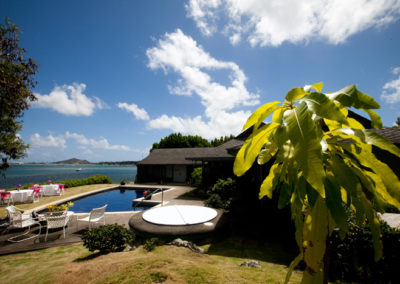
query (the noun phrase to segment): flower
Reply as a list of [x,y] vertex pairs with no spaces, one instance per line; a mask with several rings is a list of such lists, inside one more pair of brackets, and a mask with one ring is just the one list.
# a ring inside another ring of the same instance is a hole
[[58,205],[50,205],[46,206],[46,207],[49,212],[60,211],[65,211],[69,209],[69,207],[72,207],[74,205],[73,202],[67,202],[69,203],[65,203],[57,206]]
[[17,187],[20,188],[23,186],[21,184],[17,184]]

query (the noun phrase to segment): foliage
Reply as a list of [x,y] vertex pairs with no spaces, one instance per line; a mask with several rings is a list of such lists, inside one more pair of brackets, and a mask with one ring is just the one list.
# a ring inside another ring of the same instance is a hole
[[68,202],[63,204],[56,206],[58,205],[50,205],[46,206],[46,208],[49,212],[64,211],[68,210],[68,209],[74,205],[73,202]]
[[202,182],[202,167],[198,167],[194,169],[191,174],[192,186],[197,187],[201,186]]
[[109,224],[111,225],[106,225],[87,231],[82,235],[83,245],[91,251],[99,250],[101,252],[111,252],[120,251],[124,249],[127,245],[131,245],[135,238],[135,234],[130,230],[120,225],[116,224]]
[[225,180],[221,179],[220,178],[217,182],[213,187],[208,199],[204,202],[206,206],[210,207],[226,209],[230,209],[231,204],[233,199],[234,199],[236,192],[236,183],[233,179],[229,178]]
[[152,238],[148,239],[147,239],[144,244],[143,246],[145,250],[150,252],[151,251],[155,250],[154,249],[157,245],[159,241],[159,239],[155,237]]
[[330,239],[329,249],[330,263],[330,272],[329,277],[331,281],[340,281],[364,283],[395,283],[398,277],[398,269],[400,266],[400,257],[398,253],[400,250],[400,231],[390,227],[384,221],[381,226],[383,249],[383,257],[377,262],[374,261],[372,235],[371,228],[367,224],[357,225],[354,219],[349,224],[349,232],[343,240],[341,238],[337,231],[334,231]]
[[126,179],[124,178],[120,181],[120,185],[125,185],[126,183]]
[[397,117],[397,119],[395,123],[396,125],[392,127],[396,128],[399,128],[400,126],[400,117]]
[[[79,179],[75,179],[59,181],[54,182],[52,183],[59,184],[64,184],[64,188],[69,188],[79,186],[81,186],[93,184],[112,184],[112,180],[107,176],[102,175],[98,174],[100,175],[95,175],[88,177],[90,178]],[[32,184],[26,184],[21,187],[22,189],[26,189],[34,185]],[[17,188],[15,187],[13,188],[7,189],[8,191],[10,190],[14,190]],[[40,183],[40,185],[45,185],[48,183],[44,182],[46,183]]]
[[35,85],[34,76],[38,68],[35,62],[31,58],[25,59],[24,56],[25,50],[18,45],[19,39],[19,29],[15,24],[11,24],[7,17],[4,25],[0,25],[0,97],[0,157],[2,161],[0,165],[0,171],[9,168],[8,159],[19,159],[25,156],[25,151],[28,146],[22,140],[17,134],[22,128],[22,120],[19,119],[23,116],[23,111],[29,107],[29,103],[36,100],[36,98],[31,90]]
[[216,147],[221,145],[235,138],[235,136],[231,134],[230,136],[221,136],[220,138],[216,138],[210,141],[211,148],[212,147]]
[[215,147],[220,145],[234,138],[234,136],[232,135],[219,138],[220,139],[216,138],[210,142],[206,139],[199,136],[185,135],[180,134],[182,133],[173,133],[161,139],[159,143],[153,143],[152,147],[150,152],[155,149],[168,148],[187,148],[210,147]]
[[[371,230],[376,262],[382,256],[382,243],[380,239],[380,229],[375,208],[383,212],[382,205],[388,203],[400,209],[400,181],[390,168],[376,158],[372,151],[373,145],[400,157],[400,149],[375,132],[366,129],[357,121],[349,117],[347,108],[351,107],[365,111],[370,116],[373,127],[380,128],[382,124],[379,115],[372,110],[381,107],[374,99],[358,90],[355,85],[348,86],[334,93],[325,94],[321,93],[322,83],[318,83],[306,89],[301,87],[290,90],[287,94],[284,102],[271,102],[260,107],[250,116],[243,128],[253,127],[253,132],[245,142],[235,158],[234,173],[240,176],[250,169],[255,160],[261,165],[271,161],[272,165],[267,176],[260,187],[259,198],[272,197],[274,190],[279,191],[278,208],[290,205],[292,217],[296,227],[296,240],[301,254],[292,262],[286,281],[290,278],[291,271],[303,259],[307,265],[303,276],[303,283],[327,282],[325,258],[327,240],[337,226],[342,237],[349,231],[348,221],[350,212],[354,212],[358,223],[368,222]],[[261,124],[272,113],[272,123]]]

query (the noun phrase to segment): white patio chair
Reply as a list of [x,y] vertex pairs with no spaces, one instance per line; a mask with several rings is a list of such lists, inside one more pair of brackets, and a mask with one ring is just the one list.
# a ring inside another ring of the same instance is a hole
[[46,212],[45,216],[47,229],[46,230],[45,242],[47,242],[47,238],[49,229],[59,228],[63,228],[63,235],[65,240],[66,232],[66,227],[69,221],[70,217],[70,215],[66,214],[69,212],[65,211],[58,211],[56,212]]
[[91,223],[98,223],[102,222],[104,226],[105,224],[105,212],[106,208],[108,205],[106,204],[105,206],[98,208],[93,208],[90,213],[89,216],[79,219],[77,219],[77,229],[79,226],[79,222],[88,222],[89,224],[89,231],[91,228]]
[[[8,231],[11,229],[16,229],[29,228],[26,232],[12,237],[7,240],[13,242],[19,242],[27,240],[34,238],[39,237],[41,230],[41,224],[37,219],[32,217],[31,213],[21,213],[22,210],[12,205],[6,208],[8,215],[10,224],[6,231]],[[38,224],[39,228],[38,233],[34,234],[31,231],[31,227]]]

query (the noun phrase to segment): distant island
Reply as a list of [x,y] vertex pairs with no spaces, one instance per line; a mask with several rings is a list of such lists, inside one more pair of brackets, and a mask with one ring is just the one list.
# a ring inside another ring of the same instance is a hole
[[52,163],[54,164],[92,164],[88,161],[86,160],[75,159],[77,158],[73,158],[71,159],[55,162]]
[[70,159],[61,161],[54,162],[51,164],[90,164],[109,165],[136,165],[137,161],[104,161],[96,163],[92,163],[86,160],[82,160],[75,158]]

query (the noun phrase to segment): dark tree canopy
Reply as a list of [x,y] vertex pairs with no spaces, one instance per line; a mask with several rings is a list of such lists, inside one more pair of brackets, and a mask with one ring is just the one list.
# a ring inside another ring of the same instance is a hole
[[28,146],[23,142],[18,133],[22,128],[22,122],[23,111],[29,107],[29,103],[37,99],[31,91],[36,83],[34,76],[38,67],[32,58],[25,59],[23,54],[27,51],[18,45],[20,29],[14,24],[11,23],[7,17],[4,25],[0,25],[0,121],[0,156],[2,160],[0,167],[0,171],[9,168],[9,159],[19,159],[25,156],[25,151]]
[[397,119],[395,123],[396,125],[392,127],[399,128],[400,126],[400,117],[397,117]]
[[219,138],[216,138],[210,142],[206,139],[201,137],[202,136],[183,135],[180,133],[173,133],[161,139],[159,143],[154,143],[150,151],[154,149],[167,148],[187,148],[210,147],[215,147],[220,145],[234,138],[234,136],[232,135]]

